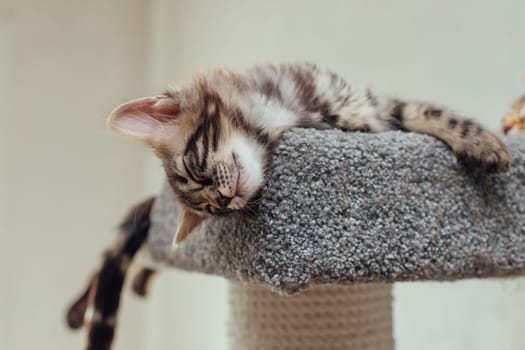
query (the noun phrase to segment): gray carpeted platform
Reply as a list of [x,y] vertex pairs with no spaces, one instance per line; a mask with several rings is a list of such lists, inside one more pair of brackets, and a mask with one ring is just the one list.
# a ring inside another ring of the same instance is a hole
[[152,215],[153,225],[149,240],[149,249],[155,259],[171,264],[179,268],[215,274],[244,281],[266,284],[273,288],[289,293],[297,292],[310,284],[325,283],[352,283],[376,281],[427,280],[450,280],[471,277],[516,275],[525,272],[525,139],[505,138],[513,155],[513,167],[508,174],[475,178],[464,172],[449,149],[442,143],[428,136],[395,132],[379,134],[347,133],[336,130],[321,131],[309,129],[288,132],[277,151],[257,219],[248,220],[236,216],[214,219],[196,231],[172,253],[171,241],[177,225],[178,208],[169,190],[161,191]]

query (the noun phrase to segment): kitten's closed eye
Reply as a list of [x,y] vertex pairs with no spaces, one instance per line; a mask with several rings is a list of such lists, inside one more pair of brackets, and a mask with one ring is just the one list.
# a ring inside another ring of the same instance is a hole
[[202,180],[199,183],[204,186],[211,186],[213,184],[213,180],[210,178],[206,178]]
[[201,181],[196,182],[196,181],[191,180],[192,184],[190,186],[190,180],[183,176],[176,174],[173,175],[176,181],[183,185],[187,185],[187,191],[191,193],[194,193],[199,192],[205,189],[205,187],[209,186],[213,184],[213,180],[207,178]]
[[200,186],[196,188],[190,188],[188,191],[192,193],[194,193],[202,191],[204,188],[204,186]]
[[174,177],[176,180],[177,181],[183,184],[188,184],[188,179],[187,179],[184,177],[177,174],[175,174]]

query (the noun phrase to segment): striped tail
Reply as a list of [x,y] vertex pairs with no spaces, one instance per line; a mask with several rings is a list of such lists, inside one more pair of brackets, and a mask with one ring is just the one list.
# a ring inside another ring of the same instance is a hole
[[[129,266],[134,257],[147,238],[150,225],[150,214],[154,199],[150,198],[132,208],[119,226],[116,243],[111,246],[104,254],[102,265],[92,276],[87,287],[77,300],[69,308],[66,316],[68,326],[73,329],[77,329],[83,326],[87,327],[88,333],[86,350],[110,350],[114,336],[121,293]],[[154,274],[154,270],[143,268],[136,276],[133,282],[133,289],[138,295],[145,296],[148,282]]]

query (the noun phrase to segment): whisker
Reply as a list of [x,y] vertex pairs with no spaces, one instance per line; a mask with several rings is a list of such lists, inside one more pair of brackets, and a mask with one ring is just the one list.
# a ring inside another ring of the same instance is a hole
[[259,204],[265,199],[263,198],[258,198],[247,202],[247,205],[258,204]]
[[[251,219],[261,219],[257,222],[263,224],[266,228],[273,229],[275,228],[273,224],[266,222],[263,218],[259,213],[249,206],[245,206],[243,212],[246,218],[247,217]],[[250,212],[248,212],[244,210],[248,210]]]

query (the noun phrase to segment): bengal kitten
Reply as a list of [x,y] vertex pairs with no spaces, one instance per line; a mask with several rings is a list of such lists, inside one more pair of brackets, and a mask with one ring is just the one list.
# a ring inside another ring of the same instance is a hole
[[525,94],[515,101],[507,115],[503,118],[502,129],[505,134],[516,135],[524,135],[525,129]]
[[[511,159],[506,146],[495,136],[474,122],[442,107],[426,103],[405,101],[378,96],[368,89],[360,90],[351,86],[339,75],[311,64],[260,65],[241,74],[225,70],[217,70],[197,75],[182,84],[171,86],[164,94],[132,100],[117,107],[108,118],[108,127],[117,133],[134,138],[151,146],[161,160],[172,189],[183,206],[183,215],[174,239],[175,244],[180,242],[207,217],[227,214],[250,206],[260,194],[265,181],[265,171],[271,160],[272,151],[284,132],[294,127],[337,128],[347,131],[380,132],[392,130],[409,131],[431,135],[445,142],[470,171],[503,172],[510,167]],[[130,218],[137,218],[137,226],[126,220],[120,230],[121,241],[106,255],[104,264],[94,276],[88,289],[68,312],[70,326],[77,327],[83,324],[87,309],[94,308],[86,321],[89,327],[88,349],[108,349],[112,340],[120,293],[129,262],[147,235],[151,200],[132,211]],[[144,270],[136,280],[138,286],[143,286],[153,272]]]

